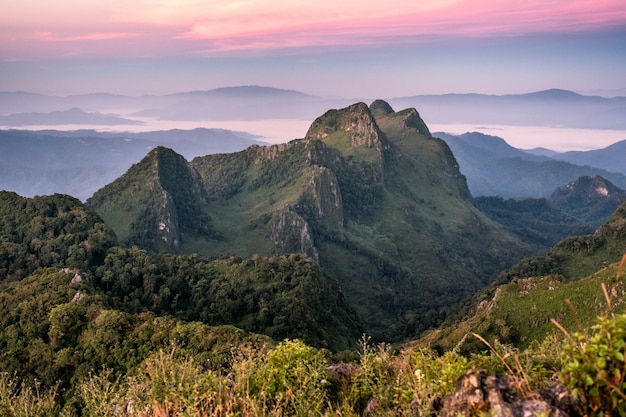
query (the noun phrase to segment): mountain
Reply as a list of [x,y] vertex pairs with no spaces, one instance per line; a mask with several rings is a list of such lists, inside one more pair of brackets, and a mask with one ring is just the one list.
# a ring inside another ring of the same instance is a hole
[[220,129],[196,129],[192,130],[176,130],[136,133],[109,133],[90,130],[66,131],[45,130],[39,131],[13,130],[0,130],[0,189],[15,191],[21,195],[28,196],[64,193],[86,200],[98,189],[121,175],[133,164],[141,160],[149,150],[161,145],[172,148],[189,158],[212,153],[237,151],[259,142],[255,141],[252,135]]
[[596,96],[585,96],[566,90],[552,89],[533,93],[509,95],[457,94],[427,95],[393,98],[388,101],[395,106],[410,106],[422,109],[423,115],[432,123],[442,124],[461,123],[531,126],[564,126],[574,128],[597,129],[613,129],[620,130],[626,128],[626,97],[607,98]]
[[193,91],[162,96],[159,101],[132,114],[133,116],[152,117],[164,120],[189,121],[226,120],[309,119],[330,107],[349,104],[352,100],[346,99],[332,99],[308,95],[297,91],[258,86],[239,86],[221,88],[205,91]]
[[[61,97],[19,92],[0,92],[0,116],[13,113],[62,111],[72,108],[79,108],[86,112],[113,112],[126,115],[130,118],[134,116],[152,117],[164,120],[206,121],[211,120],[312,119],[327,109],[346,106],[363,98],[332,98],[313,96],[296,91],[260,86],[235,86],[203,91],[193,91],[162,95],[127,96],[112,94],[86,94]],[[476,124],[556,126],[591,129],[626,129],[626,97],[607,98],[581,95],[565,90],[553,89],[526,94],[509,95],[457,94],[427,95],[391,98],[387,101],[396,108],[419,108],[423,116],[433,124],[468,123]]]
[[556,189],[549,198],[516,200],[499,197],[478,197],[474,199],[474,203],[480,210],[517,237],[522,241],[535,247],[540,251],[547,250],[561,240],[569,236],[583,235],[592,233],[612,216],[619,204],[626,200],[626,191],[620,189],[602,177],[589,178],[585,176]]
[[[58,116],[69,109],[76,108],[86,112],[116,112],[130,119],[137,116],[156,118],[161,120],[192,121],[286,119],[309,120],[330,107],[347,105],[354,100],[349,99],[317,97],[296,91],[252,85],[219,88],[210,90],[185,92],[161,95],[128,96],[104,93],[73,95],[64,97],[43,95],[21,92],[0,92],[0,114],[15,119],[24,119],[27,115],[15,116],[7,116],[16,113],[33,113],[26,120],[29,124],[38,121],[33,119],[38,112],[41,119],[50,118],[49,112]],[[13,120],[14,125],[20,120]]]
[[583,176],[593,177],[598,176],[605,178],[622,189],[626,189],[626,175],[588,166],[580,166],[567,162],[556,160],[556,156],[551,157],[532,154],[510,146],[501,138],[476,132],[466,133],[459,136],[438,132],[434,134],[445,140],[459,162],[460,170],[467,178],[469,188],[473,196],[497,196],[515,199],[549,197],[556,188],[575,180]]
[[601,149],[585,151],[572,151],[556,154],[551,157],[554,159],[565,161],[575,164],[602,168],[614,172],[618,172],[626,175],[626,163],[624,163],[624,155],[626,155],[626,139],[615,143],[605,148]]
[[9,126],[56,125],[141,125],[143,122],[125,118],[116,115],[85,112],[78,108],[61,111],[55,111],[47,113],[34,112],[20,113],[15,113],[4,116],[0,115],[0,125]]
[[[302,253],[315,260],[337,280],[347,300],[365,323],[367,332],[380,339],[396,340],[435,324],[443,317],[446,306],[484,286],[506,265],[528,253],[528,249],[474,207],[466,182],[451,151],[443,140],[433,138],[415,108],[395,112],[386,102],[376,101],[370,106],[359,103],[337,110],[329,110],[314,121],[303,139],[272,146],[252,146],[240,152],[196,157],[188,164],[173,152],[163,149],[155,150],[116,181],[98,191],[87,203],[100,214],[126,244],[141,244],[148,248],[163,248],[162,232],[171,224],[182,224],[180,206],[206,214],[208,223],[195,214],[186,233],[181,233],[177,250],[183,253],[195,252],[210,257],[268,255]],[[176,169],[161,169],[161,157],[176,160]],[[186,189],[187,197],[178,196],[166,183]],[[205,234],[195,232],[200,225],[211,225]],[[173,178],[184,172],[186,180],[182,182]],[[147,211],[157,215],[145,217]]]
[[202,207],[207,197],[199,179],[199,175],[182,156],[167,148],[158,147],[153,150],[139,163],[132,166],[125,175],[109,185],[107,196],[114,198],[104,198],[101,191],[96,193],[89,201],[89,205],[97,205],[100,213],[113,228],[121,242],[138,245],[154,252],[165,250],[177,251],[185,235],[210,238],[220,238],[212,229],[210,220]]
[[575,217],[592,225],[598,227],[606,221],[615,211],[621,202],[626,201],[626,191],[619,188],[614,185],[609,181],[599,176],[593,178],[585,176],[569,183],[565,186],[557,188],[551,196],[550,200],[553,205],[567,212]]

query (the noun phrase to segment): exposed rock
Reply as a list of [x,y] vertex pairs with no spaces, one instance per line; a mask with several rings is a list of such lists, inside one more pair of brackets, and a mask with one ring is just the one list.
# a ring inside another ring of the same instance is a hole
[[337,132],[344,132],[348,133],[349,143],[343,144],[353,148],[375,148],[381,151],[383,134],[379,129],[368,107],[363,103],[357,103],[347,108],[339,110],[330,110],[313,122],[305,137],[307,139],[318,139],[323,140],[329,136]]
[[160,212],[157,218],[158,227],[156,233],[165,244],[171,249],[176,250],[180,244],[180,236],[177,211],[175,202],[171,194],[164,190],[163,190],[161,194]]
[[380,405],[378,401],[375,397],[372,397],[368,402],[362,414],[363,417],[374,417],[379,415],[378,413],[380,409]]
[[508,375],[487,375],[486,371],[473,369],[469,371],[458,380],[455,391],[443,399],[443,406],[438,415],[442,417],[476,416],[481,413],[495,417],[528,417],[540,415],[548,415],[552,417],[562,417],[579,415],[576,401],[570,394],[562,383],[557,382],[547,389],[538,392],[529,390],[523,379]]
[[337,364],[328,365],[327,370],[329,377],[329,382],[340,390],[344,390],[352,383],[352,379],[359,373],[360,369],[359,367],[346,363],[341,363]]
[[75,304],[79,302],[87,296],[88,295],[84,292],[80,290],[76,292],[76,293],[70,302],[73,304]]
[[626,191],[619,188],[609,181],[602,177],[598,176],[592,178],[588,176],[582,176],[562,187],[557,188],[550,197],[551,204],[557,207],[580,220],[588,223],[595,227],[597,227],[604,223],[614,212],[621,202],[626,201]]
[[309,181],[306,191],[303,198],[310,201],[310,214],[316,217],[316,220],[324,224],[331,229],[342,228],[344,224],[343,206],[341,194],[337,178],[331,170],[324,167],[316,167],[313,167],[313,175]]
[[286,206],[281,212],[278,218],[272,226],[270,231],[272,241],[285,252],[302,253],[319,263],[319,254],[314,244],[309,225],[306,220],[293,210],[290,206]]
[[404,116],[402,123],[404,128],[413,128],[417,130],[420,134],[430,139],[432,136],[427,126],[420,116],[415,108],[410,108],[405,110],[397,113],[400,115]]

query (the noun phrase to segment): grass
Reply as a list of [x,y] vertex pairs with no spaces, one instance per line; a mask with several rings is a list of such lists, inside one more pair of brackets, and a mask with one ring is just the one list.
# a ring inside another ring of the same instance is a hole
[[[545,338],[554,332],[553,319],[571,331],[578,331],[590,327],[598,316],[605,314],[607,304],[601,285],[605,285],[609,293],[613,295],[610,312],[617,314],[626,312],[626,298],[623,293],[626,289],[625,275],[617,273],[619,265],[616,263],[605,267],[590,276],[571,282],[563,282],[560,276],[551,276],[517,279],[508,284],[499,286],[497,290],[485,294],[474,302],[481,307],[475,309],[472,315],[452,326],[431,332],[423,337],[421,343],[432,345],[439,345],[446,349],[452,348],[460,340],[465,340],[465,345],[469,350],[472,340],[463,339],[465,335],[474,332],[479,334],[491,341],[497,339],[504,343],[513,343],[520,347],[527,347]],[[478,345],[474,344],[471,349],[475,350]]]

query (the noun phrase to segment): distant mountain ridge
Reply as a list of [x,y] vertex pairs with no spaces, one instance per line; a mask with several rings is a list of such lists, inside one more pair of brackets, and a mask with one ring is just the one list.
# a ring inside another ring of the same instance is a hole
[[192,130],[177,130],[137,133],[112,133],[83,130],[69,132],[50,130],[35,131],[17,130],[0,130],[0,189],[15,191],[24,196],[45,195],[56,193],[70,194],[84,201],[92,195],[96,190],[124,173],[132,164],[141,160],[149,150],[161,145],[169,146],[188,158],[212,153],[237,151],[253,144],[261,144],[250,134],[220,129],[196,129]]
[[[194,91],[157,95],[127,96],[112,94],[87,94],[59,97],[20,92],[0,92],[0,115],[28,112],[48,112],[79,108],[87,112],[117,109],[133,110],[136,116],[153,117],[163,120],[251,120],[291,118],[309,120],[329,108],[338,108],[366,98],[328,98],[310,95],[296,91],[262,86],[234,86],[202,91]],[[459,123],[475,123],[517,125],[563,126],[575,128],[610,129],[626,129],[626,97],[607,98],[596,96],[585,96],[567,90],[552,89],[525,94],[494,95],[478,94],[454,94],[424,95],[390,98],[386,101],[395,107],[419,109],[429,122],[438,124]]]
[[0,115],[0,125],[13,126],[59,125],[68,125],[70,124],[81,125],[141,125],[145,123],[139,121],[126,118],[111,114],[104,114],[97,112],[89,113],[77,108],[74,108],[62,111],[53,111],[48,113],[36,112],[15,113],[4,116]]
[[421,109],[425,117],[432,123],[448,124],[453,123],[472,123],[514,125],[525,126],[531,125],[540,126],[561,126],[575,128],[602,129],[626,129],[626,97],[618,97],[608,98],[596,96],[586,96],[558,88],[541,91],[524,94],[495,95],[475,94],[457,94],[423,95],[393,98],[388,101],[395,106],[411,106]]
[[594,167],[601,167],[607,171],[618,172],[626,175],[626,139],[601,149],[585,151],[571,151],[555,154],[552,158],[580,165],[586,165]]
[[608,161],[619,159],[620,154],[615,155],[615,151],[623,147],[622,142],[602,150],[595,151],[588,159],[583,158],[586,153],[578,153],[579,160],[591,163],[598,161],[595,167],[588,164],[582,166],[560,160],[561,153],[550,156],[533,154],[510,146],[501,138],[476,132],[467,133],[460,135],[451,135],[441,131],[434,134],[445,140],[453,152],[459,163],[461,171],[467,178],[469,188],[474,197],[485,196],[498,196],[506,198],[534,198],[549,197],[555,189],[583,176],[592,177],[601,176],[622,189],[626,189],[626,176],[620,172],[610,172],[597,166],[602,164],[603,156]]

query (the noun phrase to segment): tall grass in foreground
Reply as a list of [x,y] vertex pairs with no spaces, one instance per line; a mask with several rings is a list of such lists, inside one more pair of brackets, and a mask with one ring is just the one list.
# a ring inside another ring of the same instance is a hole
[[[468,358],[450,351],[440,355],[426,348],[414,348],[397,351],[387,345],[371,346],[364,337],[356,362],[333,364],[327,352],[312,348],[297,340],[286,340],[267,353],[245,346],[233,350],[230,368],[219,371],[210,370],[175,346],[159,350],[146,359],[131,375],[119,376],[107,369],[92,372],[77,383],[72,397],[68,400],[55,390],[40,392],[19,384],[12,375],[0,374],[0,416],[111,416],[115,417],[182,416],[196,417],[273,416],[410,416],[431,415],[434,404],[453,391],[458,378],[471,368],[485,369],[490,373],[512,373],[523,376],[529,390],[535,390],[548,384],[552,376],[558,373],[589,409],[589,415],[600,415],[599,410],[613,410],[615,415],[625,415],[623,351],[626,337],[626,314],[599,322],[591,336],[574,340],[553,336],[520,352],[510,345],[490,344],[491,349]],[[602,349],[609,345],[608,353]]]

